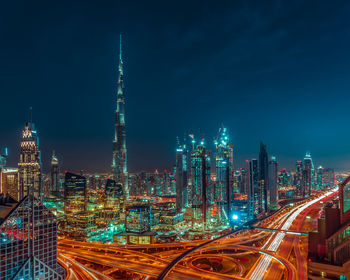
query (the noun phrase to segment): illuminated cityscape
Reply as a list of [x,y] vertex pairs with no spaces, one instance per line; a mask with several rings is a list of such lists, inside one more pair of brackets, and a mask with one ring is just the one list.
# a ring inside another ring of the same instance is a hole
[[[49,3],[30,6],[21,3],[21,13],[9,2],[8,10],[6,41],[0,48],[15,56],[3,62],[0,129],[0,280],[113,280],[212,279],[263,280],[350,279],[350,135],[347,130],[349,95],[347,67],[350,63],[349,4],[330,8],[322,2],[316,4],[236,2],[220,8],[211,4],[177,3],[179,7],[149,3],[140,5],[141,13],[128,3],[108,1],[107,6],[88,1],[66,7]],[[340,56],[326,57],[338,51]]]

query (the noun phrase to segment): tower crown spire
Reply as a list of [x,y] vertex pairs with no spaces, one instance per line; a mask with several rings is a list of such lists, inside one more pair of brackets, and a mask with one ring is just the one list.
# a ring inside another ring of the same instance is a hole
[[120,33],[119,52],[118,81],[117,90],[117,107],[115,113],[115,137],[113,143],[113,161],[112,159],[113,176],[115,181],[122,184],[123,188],[124,197],[128,198],[129,194],[128,183],[127,160],[126,138],[125,125],[125,98],[124,93],[123,72],[122,49],[122,36]]
[[122,60],[122,36],[120,33],[120,40],[119,55],[119,59],[121,63]]
[[118,95],[123,95],[123,69],[122,52],[122,36],[120,33],[120,41],[119,54],[119,58],[118,75],[118,89],[117,91]]

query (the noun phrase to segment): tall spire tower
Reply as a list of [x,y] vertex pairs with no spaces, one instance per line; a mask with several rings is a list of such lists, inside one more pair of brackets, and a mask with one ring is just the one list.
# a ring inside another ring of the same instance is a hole
[[124,91],[123,72],[122,49],[122,37],[120,34],[120,43],[119,58],[118,75],[117,98],[117,107],[115,113],[115,137],[113,143],[113,159],[112,163],[113,175],[117,183],[121,183],[123,187],[124,198],[128,200],[129,194],[128,182],[127,161],[126,136],[125,127],[125,98]]

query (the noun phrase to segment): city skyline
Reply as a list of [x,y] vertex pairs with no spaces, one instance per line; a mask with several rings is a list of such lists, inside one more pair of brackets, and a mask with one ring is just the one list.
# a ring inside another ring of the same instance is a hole
[[114,280],[222,279],[263,280],[350,279],[350,133],[347,129],[350,84],[348,77],[350,37],[350,2],[332,3],[274,0],[270,2],[243,0],[213,3],[208,1],[145,2],[99,1],[86,0],[51,2],[41,0],[30,2],[20,0],[3,4],[0,19],[0,89],[1,95],[0,150],[0,280],[48,279],[53,280]]
[[[234,147],[236,166],[244,166],[244,160],[257,157],[260,140],[267,144],[269,154],[278,156],[279,166],[294,169],[295,161],[302,159],[306,151],[310,151],[316,164],[345,171],[349,165],[347,156],[350,152],[346,142],[348,131],[340,139],[337,135],[346,124],[346,94],[348,88],[345,68],[349,61],[346,51],[349,45],[348,22],[345,17],[349,4],[329,7],[323,4],[314,7],[298,2],[281,5],[273,4],[266,6],[239,3],[228,5],[226,13],[219,9],[210,10],[205,4],[195,13],[198,7],[192,4],[184,11],[174,7],[174,15],[167,19],[168,11],[161,6],[154,10],[153,22],[145,13],[134,11],[126,4],[109,3],[108,11],[104,5],[96,7],[105,18],[95,18],[92,4],[87,2],[86,9],[80,11],[78,5],[68,14],[64,7],[57,7],[50,18],[43,16],[22,30],[25,20],[30,15],[22,11],[21,20],[14,22],[18,17],[15,6],[7,4],[8,16],[2,19],[8,24],[8,33],[2,29],[6,41],[0,48],[6,56],[3,60],[1,89],[3,101],[6,105],[0,113],[2,135],[0,145],[10,149],[9,165],[17,163],[19,148],[17,144],[29,106],[33,106],[33,120],[37,125],[41,141],[44,171],[48,168],[53,149],[67,170],[110,171],[110,143],[113,138],[113,118],[115,91],[117,80],[119,33],[124,35],[126,100],[129,170],[133,172],[141,170],[170,169],[175,163],[176,137],[188,133],[199,134],[199,127],[210,145],[222,123],[228,128]],[[56,29],[50,33],[44,28],[39,28],[39,20]],[[26,40],[34,33],[36,41]],[[309,112],[308,121],[304,120],[304,112]],[[155,5],[150,4],[145,10],[154,9]],[[129,24],[133,19],[137,20],[134,25]],[[12,38],[9,34],[19,34]],[[115,18],[113,12],[120,16]],[[338,71],[327,71],[334,68]]]

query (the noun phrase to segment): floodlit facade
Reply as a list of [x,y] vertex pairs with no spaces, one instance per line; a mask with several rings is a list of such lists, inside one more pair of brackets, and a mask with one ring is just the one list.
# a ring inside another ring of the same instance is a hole
[[44,279],[61,280],[65,279],[65,270],[57,262],[57,228],[55,215],[48,210],[40,201],[35,198],[30,198],[27,196],[18,203],[13,198],[0,196],[0,278],[5,280]]
[[4,167],[0,172],[0,182],[1,188],[0,192],[4,194],[8,194],[10,195],[17,200],[19,199],[18,180],[18,169],[16,168],[12,168]]
[[59,162],[57,157],[56,156],[54,150],[52,156],[51,161],[50,180],[50,194],[58,197],[60,196],[59,181]]
[[126,199],[128,199],[129,195],[128,181],[127,160],[126,138],[125,123],[125,102],[123,74],[122,46],[121,41],[121,35],[120,38],[120,46],[119,59],[118,76],[117,99],[117,108],[115,114],[115,137],[113,143],[113,156],[112,163],[113,175],[116,182],[122,184],[124,197]]
[[226,223],[230,221],[231,217],[231,204],[233,188],[233,145],[229,142],[229,138],[227,134],[227,129],[224,127],[220,129],[218,138],[215,142],[216,147],[215,162],[216,173],[215,192],[215,199],[217,207],[217,220],[221,222]]
[[65,218],[66,224],[65,228],[65,232],[70,236],[78,240],[86,240],[91,236],[95,235],[97,228],[95,218],[96,218],[95,214],[90,212],[86,211],[87,201],[86,178],[66,171],[65,178],[64,188]]
[[40,199],[42,195],[42,172],[41,153],[39,149],[39,138],[36,130],[33,123],[27,123],[24,128],[22,132],[22,139],[20,143],[20,153],[18,166],[19,178],[19,199],[23,199],[26,195],[33,195]]

